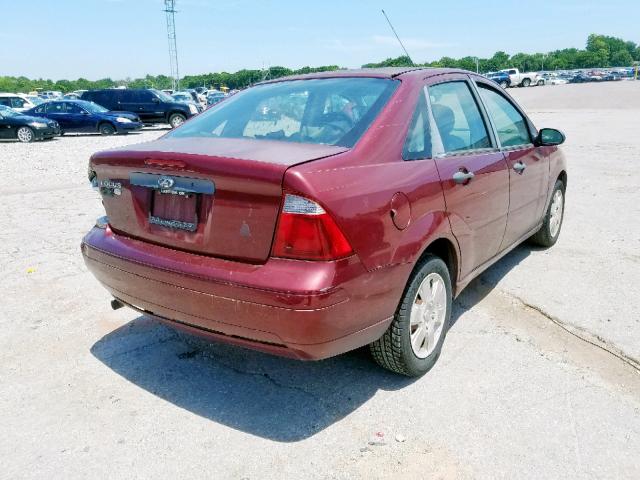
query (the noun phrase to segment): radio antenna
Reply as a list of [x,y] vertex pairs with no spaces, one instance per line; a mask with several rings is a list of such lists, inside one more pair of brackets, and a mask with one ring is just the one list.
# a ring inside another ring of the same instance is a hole
[[382,12],[391,29],[403,50],[406,56],[411,64],[411,66],[415,66],[415,65],[405,47],[399,37],[396,31],[386,13],[382,8]]

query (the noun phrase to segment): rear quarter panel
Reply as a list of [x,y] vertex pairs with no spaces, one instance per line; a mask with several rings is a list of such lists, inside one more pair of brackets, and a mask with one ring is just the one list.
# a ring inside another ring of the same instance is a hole
[[[414,77],[403,81],[394,95],[364,136],[352,150],[336,156],[293,167],[285,174],[284,189],[308,195],[317,200],[331,213],[366,268],[370,271],[394,265],[414,263],[430,240],[442,237],[451,238],[442,189],[435,163],[432,159],[408,161],[402,160],[402,148],[423,82]],[[408,225],[401,230],[395,226],[391,213],[391,200],[397,192],[404,194],[409,201],[402,214],[409,215]]]

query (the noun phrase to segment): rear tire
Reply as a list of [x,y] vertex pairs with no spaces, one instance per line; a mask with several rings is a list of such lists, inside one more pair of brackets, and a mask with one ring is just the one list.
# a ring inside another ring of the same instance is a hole
[[171,127],[172,128],[176,128],[183,124],[186,120],[186,118],[183,114],[175,113],[170,115],[169,120],[168,120]]
[[522,82],[521,86],[522,85],[524,87],[529,87],[531,83],[531,80],[527,78],[525,78]]
[[431,369],[439,357],[450,323],[452,303],[452,289],[449,271],[445,263],[438,257],[428,254],[419,264],[410,278],[393,320],[388,329],[381,338],[370,344],[370,350],[375,361],[383,367],[396,373],[412,377],[421,376]]
[[542,226],[529,240],[533,243],[546,248],[553,246],[556,242],[559,236],[564,216],[565,192],[565,188],[564,184],[561,180],[557,180],[555,184],[551,199],[543,220]]
[[105,136],[112,135],[116,133],[116,129],[112,124],[108,123],[102,123],[101,125],[100,123],[98,130],[100,134]]

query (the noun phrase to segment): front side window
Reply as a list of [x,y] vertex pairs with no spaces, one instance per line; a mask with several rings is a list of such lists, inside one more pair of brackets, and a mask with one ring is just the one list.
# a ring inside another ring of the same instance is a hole
[[47,113],[65,113],[64,104],[59,102],[49,102],[51,103],[47,103]]
[[395,80],[378,78],[329,78],[325,79],[295,80],[260,85],[241,92],[220,103],[181,127],[167,134],[172,137],[208,137],[241,138],[335,145],[352,147],[367,129],[395,90],[399,82]]
[[433,117],[440,135],[445,153],[455,153],[491,147],[491,143],[485,123],[481,115],[479,108],[467,83],[462,80],[434,85],[429,87],[429,96]]
[[531,140],[526,120],[514,106],[502,95],[485,85],[480,84],[478,85],[481,97],[489,115],[493,121],[500,143],[502,147],[509,147],[530,144]]
[[67,102],[66,105],[66,111],[67,113],[80,114],[83,112],[83,109],[78,106],[79,105],[73,103]]

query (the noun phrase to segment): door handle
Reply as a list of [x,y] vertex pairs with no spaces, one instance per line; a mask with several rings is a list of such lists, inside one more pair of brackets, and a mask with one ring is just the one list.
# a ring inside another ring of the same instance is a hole
[[458,184],[465,184],[469,182],[470,180],[474,178],[474,176],[473,172],[465,171],[459,171],[455,173],[454,173],[452,179],[453,177],[454,182]]
[[518,173],[520,174],[523,173],[527,165],[522,162],[518,162],[513,165],[513,169]]

